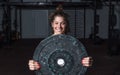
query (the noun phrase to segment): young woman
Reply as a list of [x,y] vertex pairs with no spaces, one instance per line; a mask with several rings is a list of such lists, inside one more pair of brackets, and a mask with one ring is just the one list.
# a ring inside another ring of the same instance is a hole
[[[51,26],[53,31],[53,36],[56,35],[61,34],[65,34],[69,31],[69,27],[68,24],[69,26],[68,19],[68,15],[62,11],[60,10],[58,10],[54,12],[50,17]],[[38,62],[33,60],[29,60],[29,64],[28,62],[29,68],[31,70],[37,70],[41,68],[40,63],[38,63]],[[88,67],[92,65],[91,57],[86,57],[82,59],[83,60],[79,62],[82,62],[83,66],[84,66]]]

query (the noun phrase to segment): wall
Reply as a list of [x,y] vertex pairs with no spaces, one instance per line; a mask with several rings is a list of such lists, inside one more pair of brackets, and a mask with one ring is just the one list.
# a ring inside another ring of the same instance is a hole
[[2,8],[0,6],[0,32],[2,29]]
[[[22,17],[21,15],[22,19],[22,38],[45,38],[49,36],[51,34],[50,25],[48,21],[48,15],[54,10],[37,10],[33,9],[35,10],[29,9],[22,9]],[[100,23],[98,24],[99,26],[99,31],[98,36],[100,36],[102,38],[108,38],[108,18],[109,8],[106,6],[102,7],[104,8],[98,10],[97,13],[99,16],[100,14]],[[77,31],[76,29],[77,33],[76,32],[77,36],[75,37],[79,38],[83,38],[84,34],[83,25],[84,25],[83,20],[84,22],[83,17],[84,10],[82,9],[78,10],[77,9],[76,19]],[[94,23],[94,13],[92,9],[86,9],[86,33],[85,38],[88,38],[91,32],[91,27],[93,27]],[[68,33],[73,36],[75,36],[75,29],[74,31],[75,23],[75,10],[66,10],[64,11],[70,15],[69,19],[70,21],[70,31],[72,32]],[[118,29],[120,29],[120,7],[118,6],[116,6],[115,13],[117,16],[117,24],[115,28]],[[2,8],[0,8],[0,24],[1,24],[2,18]],[[33,2],[33,0],[22,0],[25,2]],[[12,19],[14,20],[15,16],[14,18],[14,11],[12,11]],[[19,28],[20,23],[18,20],[18,30]],[[35,0],[34,0],[35,3],[41,0]],[[12,25],[14,22],[15,21],[12,21]],[[46,1],[46,0],[42,0],[40,1]],[[1,25],[0,26],[0,31],[1,29]],[[47,0],[48,2],[49,1],[51,0]],[[19,21],[19,16],[18,19]],[[65,0],[67,1],[69,0]],[[78,0],[74,0],[76,1]]]
[[44,38],[48,36],[48,10],[22,10],[22,35],[23,37],[21,38]]
[[103,8],[97,11],[97,14],[100,15],[100,20],[98,24],[99,28],[99,31],[98,36],[100,36],[102,38],[108,38],[108,29],[109,17],[109,13],[108,15],[109,11],[109,8],[106,6],[103,7]]
[[118,6],[115,6],[115,13],[117,16],[117,22],[116,29],[117,27],[120,31],[120,5],[116,5]]

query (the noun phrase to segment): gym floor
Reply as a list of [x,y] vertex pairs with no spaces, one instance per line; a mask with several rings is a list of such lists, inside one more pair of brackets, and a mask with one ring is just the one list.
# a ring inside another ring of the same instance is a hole
[[[22,40],[18,40],[14,42],[10,45],[5,45],[0,48],[0,75],[35,75],[34,71],[30,71],[28,67],[28,60],[31,59],[32,59],[33,54],[36,47],[41,40],[42,39],[26,39]],[[93,41],[89,40],[81,40],[81,41],[84,45],[85,46],[89,56],[92,56],[94,61],[93,64],[93,66],[88,68],[88,69],[85,75],[120,75],[120,55],[115,55],[111,56],[108,54],[108,50],[107,41],[105,41],[101,44],[97,45],[93,44]]]

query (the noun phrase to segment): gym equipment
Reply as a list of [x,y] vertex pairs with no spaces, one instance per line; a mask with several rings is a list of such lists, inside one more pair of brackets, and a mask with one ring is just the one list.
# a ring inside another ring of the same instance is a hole
[[33,60],[38,61],[41,65],[41,69],[36,71],[36,75],[84,75],[87,69],[87,68],[83,66],[81,62],[82,58],[87,56],[87,52],[86,52],[85,48],[81,42],[75,38],[69,35],[62,34],[58,35],[53,35],[47,38],[40,42],[40,43],[37,47],[35,51],[33,56]]

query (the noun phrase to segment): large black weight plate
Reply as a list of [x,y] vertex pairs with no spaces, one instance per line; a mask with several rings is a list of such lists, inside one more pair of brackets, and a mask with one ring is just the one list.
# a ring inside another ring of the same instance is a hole
[[38,61],[41,65],[41,69],[36,71],[36,75],[84,75],[85,71],[86,73],[87,68],[83,66],[81,62],[82,58],[87,56],[87,53],[84,47],[80,41],[75,38],[71,36],[62,34],[58,35],[54,35],[47,38],[40,42],[40,43],[37,47],[34,53],[33,58],[34,60]]

